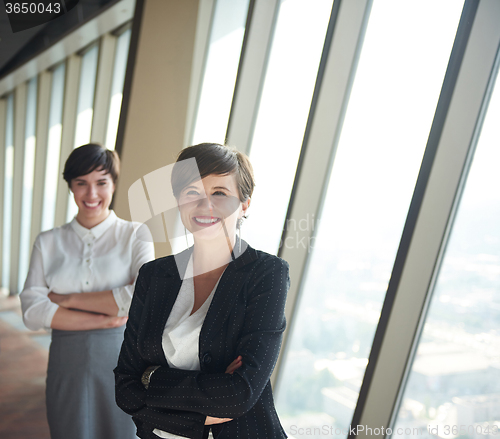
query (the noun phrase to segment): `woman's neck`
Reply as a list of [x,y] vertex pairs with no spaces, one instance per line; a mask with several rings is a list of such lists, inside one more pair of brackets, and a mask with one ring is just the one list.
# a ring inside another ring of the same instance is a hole
[[87,217],[79,212],[76,216],[76,220],[77,220],[79,224],[88,229],[91,229],[101,223],[109,217],[110,211],[108,208],[107,211],[101,215],[100,215],[96,217]]
[[213,271],[226,266],[226,265],[232,261],[232,257],[231,253],[235,244],[235,236],[231,239],[225,237],[211,240],[195,240],[195,243],[193,253],[193,275],[195,276]]

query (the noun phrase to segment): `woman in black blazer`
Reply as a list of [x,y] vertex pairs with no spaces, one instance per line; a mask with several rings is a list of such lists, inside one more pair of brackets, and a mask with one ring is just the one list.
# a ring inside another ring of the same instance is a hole
[[[287,438],[274,407],[270,378],[278,356],[285,324],[285,301],[290,282],[287,261],[253,248],[235,234],[248,208],[254,185],[252,169],[247,157],[235,150],[216,144],[202,144],[182,150],[172,173],[172,187],[179,206],[182,222],[194,236],[194,246],[176,255],[158,259],[144,265],[140,270],[116,372],[116,404],[133,417],[139,438],[208,438],[210,430],[216,439]],[[196,329],[195,319],[200,322]]]

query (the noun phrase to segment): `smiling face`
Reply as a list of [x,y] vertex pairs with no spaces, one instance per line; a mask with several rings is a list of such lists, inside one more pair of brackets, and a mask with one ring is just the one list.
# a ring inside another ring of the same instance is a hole
[[71,180],[70,188],[74,195],[74,198],[79,210],[76,218],[80,224],[87,228],[92,228],[107,218],[109,214],[109,208],[115,188],[111,175],[103,170],[95,170],[89,174],[77,177]]
[[232,174],[219,175],[211,174],[204,178],[194,182],[183,188],[179,195],[178,204],[183,224],[193,235],[195,239],[204,239],[208,240],[228,236],[233,241],[235,237],[237,220],[243,216],[249,205],[249,200],[243,202],[239,201],[236,177]]

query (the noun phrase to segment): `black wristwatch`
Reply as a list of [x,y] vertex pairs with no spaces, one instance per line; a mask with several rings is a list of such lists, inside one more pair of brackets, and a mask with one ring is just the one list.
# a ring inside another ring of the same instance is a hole
[[147,368],[142,375],[141,380],[142,384],[144,385],[145,389],[148,389],[150,381],[152,374],[161,366],[151,366]]

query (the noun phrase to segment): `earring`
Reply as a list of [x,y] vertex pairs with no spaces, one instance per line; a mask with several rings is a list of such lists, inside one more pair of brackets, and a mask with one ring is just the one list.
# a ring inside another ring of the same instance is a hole
[[187,236],[187,232],[186,227],[184,227],[185,231],[185,235],[187,247],[189,247],[189,244]]
[[241,226],[243,221],[240,217],[237,222],[238,235],[239,239],[238,249],[238,253],[241,254]]

